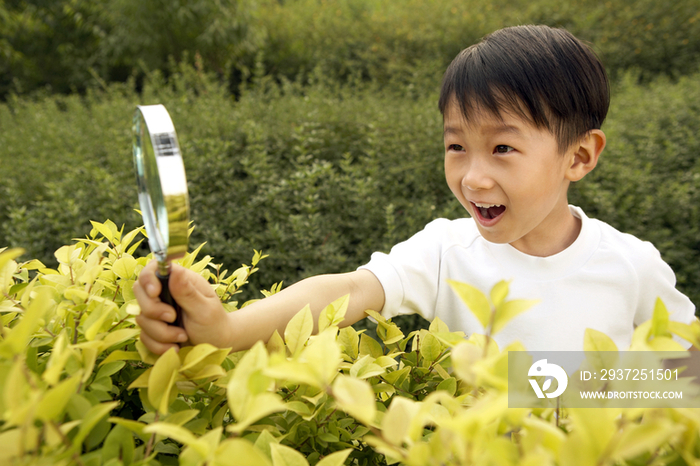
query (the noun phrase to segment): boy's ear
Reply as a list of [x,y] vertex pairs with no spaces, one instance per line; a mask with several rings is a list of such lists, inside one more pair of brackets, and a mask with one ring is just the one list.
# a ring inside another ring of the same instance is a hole
[[567,179],[571,181],[578,181],[595,168],[599,157],[603,150],[606,144],[606,137],[602,130],[597,129],[593,129],[583,136],[575,146],[573,146],[570,152],[572,158],[571,164],[567,170],[566,175]]

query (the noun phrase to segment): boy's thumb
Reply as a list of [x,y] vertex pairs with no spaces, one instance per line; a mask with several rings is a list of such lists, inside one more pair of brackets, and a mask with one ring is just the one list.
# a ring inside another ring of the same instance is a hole
[[169,286],[172,296],[180,306],[185,310],[196,309],[201,307],[203,303],[214,299],[218,301],[218,298],[210,285],[202,276],[197,273],[180,266],[173,264],[169,281]]

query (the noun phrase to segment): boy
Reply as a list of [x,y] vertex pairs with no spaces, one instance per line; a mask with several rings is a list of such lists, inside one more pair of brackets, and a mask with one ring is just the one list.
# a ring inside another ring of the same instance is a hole
[[671,319],[687,323],[694,319],[694,305],[675,289],[675,276],[653,246],[586,216],[579,208],[567,205],[568,184],[581,179],[595,167],[607,140],[600,129],[609,107],[609,87],[603,66],[589,48],[566,31],[542,26],[524,26],[501,29],[461,52],[445,72],[439,104],[444,121],[445,169],[448,186],[473,218],[434,220],[412,238],[395,246],[390,254],[374,253],[370,262],[352,273],[311,277],[239,311],[226,314],[211,287],[198,274],[175,266],[170,279],[171,293],[184,310],[185,329],[166,325],[176,318],[173,309],[157,300],[160,288],[153,261],[142,272],[134,290],[142,311],[136,322],[142,327],[141,339],[150,350],[158,354],[179,343],[208,343],[237,350],[249,348],[258,340],[267,340],[276,328],[281,334],[291,317],[308,303],[315,317],[331,301],[349,293],[349,307],[343,325],[349,325],[364,317],[366,308],[381,311],[385,317],[417,312],[429,320],[438,316],[454,331],[484,333],[483,328],[446,282],[450,279],[470,284],[487,293],[501,279],[510,279],[510,298],[539,299],[540,303],[514,319],[494,337],[501,348],[517,339],[529,350],[582,350],[584,330],[591,327],[610,336],[621,350],[629,346],[634,327],[650,318],[657,297],[661,298],[669,309]]

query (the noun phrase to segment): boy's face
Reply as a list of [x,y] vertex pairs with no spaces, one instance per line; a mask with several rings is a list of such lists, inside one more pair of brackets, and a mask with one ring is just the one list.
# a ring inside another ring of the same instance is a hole
[[573,150],[560,154],[555,136],[545,129],[538,129],[526,120],[504,112],[502,120],[483,111],[467,123],[457,105],[451,104],[444,116],[445,169],[447,182],[453,193],[474,219],[482,236],[490,242],[510,244],[522,252],[537,256],[548,256],[561,251],[570,245],[578,235],[580,224],[568,209],[567,190],[570,182],[567,178],[567,170],[573,162]]

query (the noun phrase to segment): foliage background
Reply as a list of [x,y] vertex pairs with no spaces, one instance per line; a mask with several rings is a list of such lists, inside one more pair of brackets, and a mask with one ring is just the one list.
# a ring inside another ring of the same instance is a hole
[[571,202],[619,229],[654,242],[676,272],[681,290],[700,303],[700,265],[698,128],[700,124],[700,2],[608,1],[578,0],[562,4],[550,1],[413,0],[394,2],[371,0],[245,0],[115,1],[0,1],[0,168],[0,245],[24,247],[28,256],[55,265],[54,250],[84,232],[90,219],[111,219],[132,229],[140,224],[131,156],[131,117],[135,104],[164,103],[172,115],[185,157],[195,229],[193,244],[206,240],[204,252],[233,267],[246,260],[254,247],[270,254],[264,283],[252,276],[254,290],[282,281],[287,285],[312,274],[348,271],[366,262],[373,251],[386,250],[436,217],[460,217],[464,212],[451,197],[442,174],[441,120],[436,105],[441,73],[457,52],[500,26],[539,23],[565,27],[593,44],[613,78],[612,108],[604,128],[610,141],[597,169],[571,190]]

